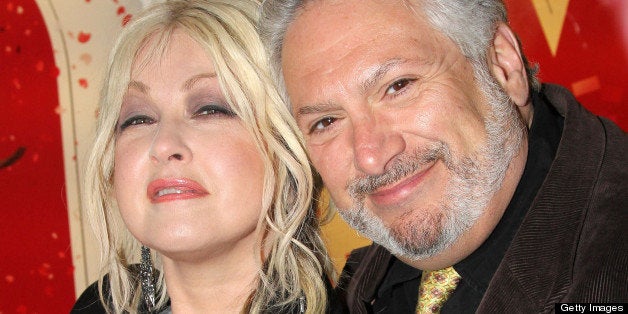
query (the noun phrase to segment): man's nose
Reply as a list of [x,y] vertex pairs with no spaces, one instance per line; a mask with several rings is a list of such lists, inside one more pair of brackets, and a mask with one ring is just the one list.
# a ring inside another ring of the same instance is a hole
[[406,145],[401,133],[392,129],[392,125],[383,120],[378,120],[372,113],[356,121],[352,121],[353,135],[354,162],[357,169],[367,175],[378,175],[384,173],[395,157],[404,152]]

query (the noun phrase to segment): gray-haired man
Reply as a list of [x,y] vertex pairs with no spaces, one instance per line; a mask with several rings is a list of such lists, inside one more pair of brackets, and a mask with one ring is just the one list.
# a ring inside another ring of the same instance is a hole
[[594,116],[578,104],[570,93],[557,86],[539,84],[521,51],[516,35],[508,26],[503,2],[495,0],[348,0],[266,1],[262,9],[262,32],[273,62],[278,83],[284,87],[296,120],[305,137],[312,163],[323,179],[341,216],[353,227],[369,237],[377,244],[352,252],[338,287],[352,312],[398,313],[415,311],[422,271],[453,268],[462,279],[442,308],[442,312],[551,312],[557,302],[616,302],[628,300],[628,248],[625,223],[628,198],[627,135],[610,121]]

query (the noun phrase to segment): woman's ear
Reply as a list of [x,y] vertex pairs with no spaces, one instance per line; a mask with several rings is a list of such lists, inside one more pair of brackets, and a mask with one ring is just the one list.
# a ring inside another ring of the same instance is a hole
[[493,75],[505,91],[518,107],[525,107],[529,102],[529,89],[526,71],[521,52],[516,36],[506,23],[499,22],[493,41],[493,46],[489,51],[489,66]]

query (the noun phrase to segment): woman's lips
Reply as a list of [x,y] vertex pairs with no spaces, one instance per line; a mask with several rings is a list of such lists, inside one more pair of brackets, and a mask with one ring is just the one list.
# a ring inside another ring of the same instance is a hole
[[370,199],[375,205],[385,207],[399,205],[401,205],[406,202],[411,195],[415,194],[418,187],[428,174],[435,164],[435,162],[423,170],[401,180],[392,185],[386,186],[377,190],[369,195]]
[[179,200],[198,198],[203,197],[210,193],[198,183],[193,180],[185,178],[175,178],[173,179],[158,179],[151,182],[150,183],[147,188],[147,195],[152,203],[158,203]]

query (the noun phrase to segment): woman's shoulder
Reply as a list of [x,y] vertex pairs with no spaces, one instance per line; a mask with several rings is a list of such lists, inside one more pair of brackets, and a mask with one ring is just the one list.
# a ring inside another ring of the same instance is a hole
[[[70,313],[73,314],[93,313],[96,314],[103,313],[107,313],[100,299],[100,296],[98,290],[98,282],[94,282],[94,283],[87,287],[80,296],[75,303]],[[103,288],[108,287],[108,279],[106,275],[103,279]]]
[[[98,290],[98,281],[93,283],[85,289],[75,303],[69,314],[103,314],[107,313],[106,309],[101,300],[100,294]],[[109,306],[111,306],[111,299],[109,274],[102,276],[102,291],[104,299],[108,301]],[[139,276],[139,264],[133,264],[128,267],[128,271],[134,276]],[[161,313],[163,314],[170,313],[170,303],[168,300],[163,308],[156,311],[156,313]],[[136,311],[132,313],[148,313],[143,303],[140,302]]]

